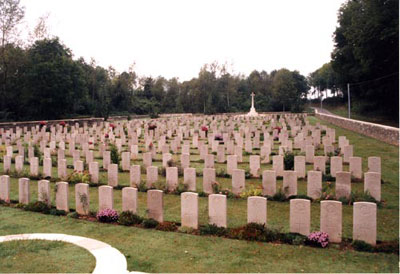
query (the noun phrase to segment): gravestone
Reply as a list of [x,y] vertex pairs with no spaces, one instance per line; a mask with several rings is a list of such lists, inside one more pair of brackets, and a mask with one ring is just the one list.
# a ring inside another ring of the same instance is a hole
[[237,169],[237,156],[235,155],[228,155],[227,158],[227,174],[232,175],[232,170]]
[[79,183],[75,185],[75,200],[76,212],[81,215],[89,215],[90,200],[89,195],[89,185],[85,183]]
[[181,223],[182,227],[190,227],[188,228],[198,229],[198,194],[196,193],[189,192],[185,192],[181,194]]
[[4,175],[0,176],[0,200],[5,202],[8,203],[10,202],[10,177],[7,175]]
[[381,201],[381,174],[376,172],[367,172],[363,175],[365,175],[364,182],[364,192],[369,192],[370,195],[377,201]]
[[368,157],[368,171],[370,172],[374,172],[381,173],[381,158],[379,157]]
[[331,175],[332,177],[336,177],[336,173],[338,172],[342,172],[343,170],[343,161],[342,157],[336,156],[332,157],[331,158],[330,165],[330,169]]
[[113,209],[114,207],[113,188],[112,186],[101,186],[98,188],[99,202],[99,211],[106,209]]
[[310,201],[305,199],[291,199],[290,202],[290,232],[293,233],[298,233],[307,236],[310,234]]
[[320,171],[308,171],[307,176],[307,196],[312,197],[310,198],[316,199],[321,197],[322,189],[322,172]]
[[66,182],[57,182],[56,185],[56,209],[58,210],[62,210],[66,212],[69,212],[69,196],[68,183]]
[[350,197],[351,189],[351,173],[342,171],[343,172],[337,172],[336,175],[336,198],[338,199],[342,197],[348,198]]
[[254,177],[258,178],[259,177],[260,169],[260,156],[256,155],[252,155],[249,157],[250,165],[250,172],[252,177]]
[[247,202],[247,223],[255,223],[265,225],[267,224],[267,199],[263,197],[251,196],[253,197],[248,197]]
[[212,224],[217,226],[226,228],[227,226],[227,203],[226,196],[221,194],[212,194],[208,196],[208,200],[209,220],[209,224]]
[[147,192],[147,206],[148,218],[151,218],[159,222],[163,222],[163,191],[159,190],[150,190],[148,191]]
[[294,170],[296,171],[298,179],[299,178],[305,178],[306,174],[305,156],[295,156],[294,159]]
[[234,169],[232,172],[232,192],[237,195],[238,195],[241,193],[245,190],[245,171],[241,169]]
[[293,195],[297,195],[297,173],[294,171],[284,171],[283,178],[283,191],[286,197],[289,197]]
[[51,205],[50,188],[50,181],[46,180],[42,180],[38,181],[38,201],[39,201],[43,202],[50,206]]
[[166,182],[168,191],[172,192],[173,191],[178,187],[178,168],[176,167],[167,167],[166,170]]
[[108,185],[114,187],[118,186],[118,165],[116,164],[110,164],[108,167]]
[[273,165],[273,170],[275,170],[276,174],[276,176],[283,176],[284,166],[283,160],[283,156],[279,155],[275,155],[272,157]]
[[360,157],[350,157],[349,160],[349,170],[351,173],[352,177],[356,178],[357,179],[361,179],[362,177],[362,158]]
[[30,180],[27,178],[21,178],[18,180],[19,192],[18,191],[19,199],[19,203],[22,204],[29,204],[30,202]]
[[122,188],[122,211],[129,211],[135,214],[136,214],[137,210],[138,191],[137,188],[131,187],[126,187]]
[[146,170],[146,184],[147,188],[151,188],[158,180],[158,167],[154,166],[148,166]]
[[[34,157],[30,158],[30,175],[33,176],[38,176],[39,174],[39,158],[37,157]],[[61,178],[60,176],[57,177]]]
[[320,218],[320,230],[328,234],[329,238],[329,242],[336,243],[340,243],[342,239],[342,203],[338,201],[330,201],[326,200],[320,202],[321,209]]
[[376,245],[377,225],[377,206],[375,203],[365,202],[355,202],[353,206],[353,240],[360,240],[372,245]]
[[184,171],[184,184],[188,186],[188,191],[196,191],[196,169],[194,168],[185,168]]
[[313,167],[314,171],[321,171],[324,175],[326,172],[326,160],[325,156],[314,156],[314,165]]
[[132,165],[130,168],[130,185],[131,187],[135,187],[139,186],[139,185],[141,181],[141,169],[140,165]]
[[267,195],[271,196],[275,195],[276,191],[276,172],[273,170],[264,170],[262,174],[262,179],[263,195]]
[[204,168],[203,171],[203,192],[207,193],[208,194],[212,194],[213,192],[212,185],[215,181],[216,176],[215,169],[209,168]]

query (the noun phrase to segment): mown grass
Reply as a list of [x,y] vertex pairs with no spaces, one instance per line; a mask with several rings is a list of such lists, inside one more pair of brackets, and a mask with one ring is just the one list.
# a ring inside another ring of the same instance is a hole
[[58,217],[29,212],[6,207],[0,207],[0,235],[23,233],[61,233],[70,234],[93,238],[107,243],[118,249],[126,256],[128,264],[128,270],[132,271],[155,272],[398,272],[398,256],[394,254],[357,252],[352,250],[340,250],[333,246],[323,250],[304,246],[296,246],[242,241],[216,237],[197,236],[179,233],[159,231],[89,222],[65,217]]
[[[82,248],[72,244],[56,241],[34,240],[21,240],[17,241],[13,241],[0,243],[0,272],[3,273],[16,272],[29,273],[42,273],[47,272],[60,273],[68,272],[77,273],[92,272],[96,262],[94,257],[87,251]],[[2,220],[2,225],[8,226],[7,223]],[[9,233],[13,233],[11,230]]]

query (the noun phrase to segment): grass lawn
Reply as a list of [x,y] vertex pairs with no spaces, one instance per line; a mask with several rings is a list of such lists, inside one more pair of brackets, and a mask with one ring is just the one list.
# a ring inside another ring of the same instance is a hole
[[[94,238],[110,244],[124,253],[127,258],[129,270],[153,272],[324,272],[398,272],[398,256],[394,254],[376,254],[357,252],[350,250],[340,250],[334,247],[324,250],[306,247],[241,241],[222,238],[198,236],[168,232],[87,222],[66,217],[57,217],[28,212],[12,208],[0,207],[0,235],[20,233],[49,232],[71,234]],[[367,156],[380,156],[382,160],[382,192],[383,206],[378,209],[378,224],[377,239],[386,241],[399,240],[399,169],[398,164],[399,154],[398,147],[386,144],[379,141],[332,125],[313,117],[308,117],[311,124],[320,123],[336,129],[336,137],[345,135],[354,147],[354,155],[363,157],[363,172],[367,171]],[[268,201],[268,226],[277,228],[284,232],[289,232],[289,203]],[[228,199],[228,227],[237,227],[246,224],[247,204],[246,199]],[[180,222],[180,199],[179,195],[165,194],[164,199],[164,217],[166,221]],[[353,206],[343,205],[343,238],[352,238]],[[206,197],[199,197],[199,223],[203,225],[208,223],[208,201]],[[311,231],[319,230],[320,204],[315,202],[311,204]],[[146,217],[146,193],[138,192],[138,214]],[[97,211],[98,205],[98,192],[96,187],[90,187],[90,210]],[[18,184],[16,178],[11,178],[11,198],[18,200]],[[121,190],[114,190],[114,202],[116,210],[121,211]],[[129,173],[119,173],[119,185],[129,186]],[[31,201],[37,200],[37,181],[31,180]],[[246,188],[261,186],[261,179],[248,179],[246,183]],[[231,188],[231,178],[216,178],[224,188]],[[298,194],[306,194],[306,181],[298,180]],[[70,185],[70,208],[75,209],[74,186]],[[363,183],[353,183],[351,187],[353,191],[363,192]],[[202,191],[202,177],[197,177],[197,190]],[[243,156],[245,163],[238,168],[248,168],[248,156]],[[203,163],[191,163],[199,172],[202,168]],[[103,182],[107,182],[107,173],[101,172],[100,177]],[[161,166],[161,155],[157,155],[158,161],[153,161],[154,165]],[[270,165],[261,165],[261,170],[272,169]],[[216,169],[226,168],[226,164],[216,164]],[[199,155],[191,155],[191,160],[198,160]],[[54,199],[54,183],[52,183],[52,199]],[[278,187],[282,186],[282,181],[278,180]],[[175,160],[179,159],[179,155],[174,155]],[[307,169],[311,169],[313,165],[307,165]],[[344,164],[344,169],[348,171],[348,166]],[[141,160],[131,162],[140,164]],[[165,177],[159,176],[160,180],[165,180]],[[56,175],[55,167],[52,173]],[[70,156],[67,160],[72,163]]]
[[[352,111],[351,114],[351,119],[353,119],[363,121],[385,125],[394,127],[399,128],[399,126],[398,122],[391,120],[386,117],[379,115],[373,114],[373,113],[368,115],[362,114]],[[323,107],[334,114],[347,118],[348,118],[348,110],[347,103],[346,105],[340,106],[334,106],[324,105]]]
[[56,241],[32,240],[20,240],[0,243],[0,273],[13,272],[32,272],[36,273],[51,272],[55,273],[64,272],[92,272],[95,266],[95,259],[89,252],[82,248],[72,244]]
[[[93,238],[107,243],[118,249],[126,256],[128,264],[128,270],[132,271],[157,272],[398,272],[398,256],[393,254],[357,252],[350,250],[344,251],[331,247],[324,250],[302,246],[296,246],[243,241],[214,237],[197,236],[179,233],[159,231],[89,222],[65,217],[58,217],[23,211],[18,209],[0,207],[0,235],[23,233],[64,233]],[[13,271],[20,271],[18,268]]]

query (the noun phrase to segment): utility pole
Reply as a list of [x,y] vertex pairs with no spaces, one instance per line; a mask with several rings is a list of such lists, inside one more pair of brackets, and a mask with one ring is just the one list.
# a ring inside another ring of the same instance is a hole
[[323,96],[320,85],[319,87],[320,95],[320,107],[322,110],[322,98]]
[[350,111],[351,107],[350,103],[351,105],[350,94],[350,83],[347,83],[348,99],[348,116],[349,120],[351,118],[351,114]]

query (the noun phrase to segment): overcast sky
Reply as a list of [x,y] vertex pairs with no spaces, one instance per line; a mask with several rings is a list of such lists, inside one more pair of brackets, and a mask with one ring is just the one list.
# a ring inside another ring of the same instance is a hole
[[25,7],[25,24],[31,29],[36,25],[38,17],[49,13],[48,23],[50,34],[59,37],[62,42],[73,51],[75,59],[81,56],[89,63],[92,56],[102,67],[112,66],[120,72],[127,70],[132,63],[136,62],[135,71],[141,76],[163,76],[167,78],[178,77],[182,81],[196,77],[203,64],[214,62],[233,64],[233,72],[248,74],[255,69],[269,72],[275,69],[285,68],[299,71],[306,76],[330,60],[330,54],[333,48],[333,33],[337,24],[337,12],[344,0],[266,0],[260,1],[252,0],[232,1],[218,0],[209,1],[179,0],[148,0],[144,1],[122,0],[22,0],[21,4]]

